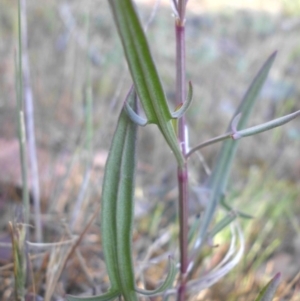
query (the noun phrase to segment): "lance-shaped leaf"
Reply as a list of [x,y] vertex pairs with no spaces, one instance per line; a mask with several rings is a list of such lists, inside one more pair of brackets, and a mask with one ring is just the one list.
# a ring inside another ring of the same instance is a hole
[[299,110],[295,112],[278,118],[265,123],[242,130],[238,130],[234,132],[233,131],[232,138],[234,139],[238,139],[249,136],[253,135],[278,127],[287,123],[297,117],[300,116],[300,110]]
[[[133,211],[134,207],[134,183],[135,165],[136,143],[136,125],[129,118],[124,108],[120,115],[107,160],[105,168],[105,172],[102,189],[101,208],[101,224],[102,246],[109,278],[112,286],[106,294],[98,297],[81,298],[70,296],[66,298],[71,301],[80,300],[96,300],[98,301],[115,299],[118,295],[122,295],[126,301],[137,301],[135,289],[134,269],[131,255]],[[132,88],[128,97],[129,102],[132,106],[135,102],[136,94]]]
[[[264,83],[267,78],[268,74],[276,56],[276,52],[269,57],[257,74],[252,82],[235,113],[233,118],[228,127],[229,132],[233,126],[238,130],[245,128],[249,118],[250,114],[251,114],[258,95]],[[220,194],[225,192],[228,181],[228,176],[231,168],[232,162],[238,145],[235,141],[229,140],[223,143],[222,147],[220,152],[215,166],[209,179],[208,186],[211,188],[215,186],[220,186],[218,194],[218,198]],[[236,116],[239,116],[237,121]],[[236,125],[235,120],[237,123]]]
[[280,273],[277,273],[274,277],[274,278],[270,280],[268,284],[264,287],[255,300],[256,301],[272,301],[273,298],[277,288],[280,282]]
[[[217,159],[216,164],[208,181],[208,187],[211,191],[210,196],[210,200],[206,209],[202,220],[199,238],[202,244],[210,223],[212,219],[217,206],[222,196],[225,193],[233,159],[238,145],[236,141],[231,139],[223,142],[221,150]],[[267,60],[257,74],[251,84],[241,102],[228,128],[228,132],[230,132],[232,127],[236,128],[237,131],[245,127],[258,95],[268,75],[270,69],[274,61],[276,55],[275,51]],[[241,114],[238,121],[235,117]]]
[[[151,54],[149,46],[140,21],[131,0],[109,0],[109,2],[122,43],[126,58],[134,84],[136,91],[141,102],[147,118],[147,122],[156,124],[159,128],[166,141],[173,152],[179,165],[182,166],[185,160],[180,149],[178,142],[171,120],[173,117],[169,110],[164,90]],[[179,113],[182,115],[189,105],[183,105],[184,109]],[[133,120],[140,121],[144,124],[146,123],[135,117],[131,116]]]

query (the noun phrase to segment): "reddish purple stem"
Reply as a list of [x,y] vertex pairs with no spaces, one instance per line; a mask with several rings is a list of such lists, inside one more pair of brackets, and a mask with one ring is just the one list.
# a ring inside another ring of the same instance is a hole
[[[180,270],[181,274],[177,297],[178,301],[182,301],[186,300],[186,276],[189,262],[188,255],[188,174],[187,163],[182,168],[178,167],[178,172],[179,204],[179,215],[180,233],[179,237],[180,253]],[[185,51],[185,29],[184,25],[185,21],[185,12],[186,0],[179,0],[178,5],[178,11],[179,19],[176,19],[175,27],[176,39],[176,101],[177,105],[182,104],[185,100],[186,96]],[[185,119],[183,116],[178,123],[178,137],[181,147],[183,155],[185,156],[187,151],[185,132]]]

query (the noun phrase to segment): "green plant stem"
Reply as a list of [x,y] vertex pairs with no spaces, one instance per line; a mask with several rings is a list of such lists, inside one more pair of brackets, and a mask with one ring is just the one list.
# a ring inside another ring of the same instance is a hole
[[200,144],[193,148],[187,153],[186,152],[185,156],[187,160],[192,154],[201,149],[212,144],[225,140],[232,137],[232,132],[229,132],[224,134],[208,140]]
[[[179,221],[180,233],[179,237],[180,253],[180,284],[178,290],[178,301],[185,301],[186,289],[186,275],[188,267],[188,171],[186,162],[183,166],[179,166],[177,174],[179,194]],[[185,53],[185,29],[184,25],[186,0],[178,1],[178,14],[179,18],[176,18],[175,26],[176,42],[176,102],[178,106],[186,100],[186,88],[185,90],[186,78]],[[183,155],[185,156],[187,150],[185,129],[186,125],[184,116],[178,120],[178,137]]]
[[29,195],[27,177],[28,173],[27,168],[27,157],[26,144],[25,121],[24,115],[23,94],[23,83],[22,76],[23,78],[22,63],[22,51],[21,28],[21,5],[19,0],[18,3],[18,48],[19,46],[18,53],[18,58],[16,70],[16,92],[17,96],[18,118],[18,131],[20,150],[20,155],[22,175],[22,198],[24,209],[24,220],[25,224],[29,224]]

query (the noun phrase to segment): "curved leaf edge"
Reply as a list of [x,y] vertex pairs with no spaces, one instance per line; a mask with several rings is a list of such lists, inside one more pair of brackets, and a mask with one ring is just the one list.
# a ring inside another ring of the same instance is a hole
[[169,256],[169,267],[168,274],[164,282],[157,288],[153,290],[147,290],[141,289],[137,287],[135,289],[136,292],[143,295],[148,296],[152,296],[157,295],[162,293],[172,286],[173,283],[177,272],[176,269],[176,267],[173,260]]
[[187,98],[180,108],[174,112],[172,114],[172,118],[175,119],[181,118],[186,112],[190,106],[192,102],[193,98],[193,87],[191,81],[189,83],[189,88]]

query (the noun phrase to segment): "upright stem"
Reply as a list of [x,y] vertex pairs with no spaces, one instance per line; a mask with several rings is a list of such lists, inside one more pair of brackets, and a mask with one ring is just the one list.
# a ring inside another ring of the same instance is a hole
[[32,90],[30,80],[30,69],[28,51],[28,43],[27,20],[27,5],[26,0],[20,0],[21,18],[21,22],[22,32],[20,33],[22,41],[21,40],[22,46],[23,65],[22,76],[24,80],[24,99],[26,111],[26,129],[28,141],[29,158],[32,180],[32,186],[34,209],[35,231],[35,236],[36,242],[42,242],[42,224],[41,219],[40,196],[39,175],[38,166],[38,162],[36,146],[35,126],[34,115],[34,103]]
[[[178,167],[178,171],[177,175],[178,179],[179,197],[179,212],[180,234],[179,240],[180,248],[180,270],[181,274],[180,285],[178,291],[178,301],[184,301],[186,294],[186,276],[189,262],[188,261],[188,187],[188,176],[187,163],[182,167]],[[176,18],[175,26],[176,40],[176,102],[178,105],[184,103],[186,96],[186,78],[185,55],[185,12],[186,0],[178,0],[178,18]],[[185,120],[184,116],[178,121],[178,137],[184,157],[187,152],[185,124]]]
[[26,144],[25,121],[24,113],[23,94],[23,82],[22,78],[23,78],[22,48],[21,15],[21,5],[19,0],[18,3],[18,60],[16,70],[17,75],[16,76],[16,89],[17,95],[18,117],[18,132],[19,136],[20,156],[22,175],[22,197],[24,209],[24,220],[25,224],[29,224],[29,210],[30,212],[29,203],[29,195],[27,177],[28,172],[27,169],[27,157]]

